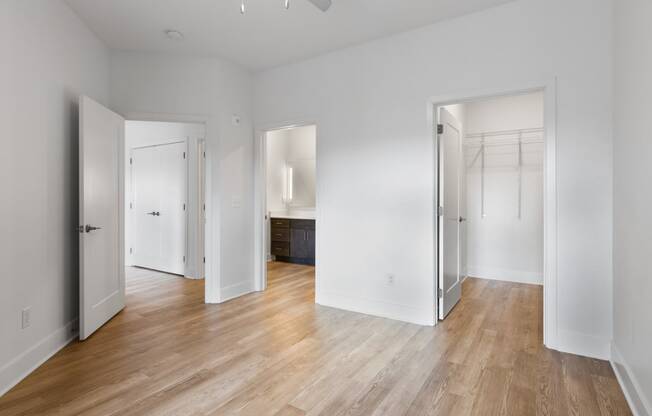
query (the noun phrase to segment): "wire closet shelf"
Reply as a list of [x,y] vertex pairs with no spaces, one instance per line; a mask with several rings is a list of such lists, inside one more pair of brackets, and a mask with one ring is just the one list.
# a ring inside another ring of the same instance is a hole
[[486,218],[485,201],[485,182],[486,160],[486,149],[489,147],[516,147],[516,151],[518,155],[516,168],[518,185],[518,205],[517,218],[522,219],[522,197],[523,165],[523,146],[526,145],[544,143],[543,135],[544,133],[544,128],[530,128],[526,129],[495,131],[467,134],[464,138],[464,147],[470,150],[477,149],[471,160],[471,163],[466,166],[467,169],[473,167],[480,160],[481,218]]

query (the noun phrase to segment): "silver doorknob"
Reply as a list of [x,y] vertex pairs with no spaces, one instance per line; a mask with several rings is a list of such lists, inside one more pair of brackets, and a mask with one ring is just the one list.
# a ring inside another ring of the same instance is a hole
[[150,212],[145,215],[160,216],[160,212],[159,212],[153,211],[155,212]]
[[88,232],[99,230],[103,228],[101,227],[97,227],[89,225],[86,225],[85,228],[86,233],[90,233]]
[[460,215],[459,220],[460,223],[466,221],[467,219],[463,217],[461,217]]

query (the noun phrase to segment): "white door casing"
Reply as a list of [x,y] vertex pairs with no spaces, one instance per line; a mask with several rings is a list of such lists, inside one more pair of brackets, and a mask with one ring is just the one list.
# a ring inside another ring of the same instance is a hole
[[138,148],[133,149],[131,161],[133,188],[133,207],[135,231],[134,258],[134,265],[181,275],[185,275],[185,262],[187,254],[187,189],[188,179],[187,146],[185,142],[172,143]]
[[444,319],[461,298],[460,251],[460,169],[462,149],[461,124],[444,108],[439,108],[439,122],[443,130],[438,136],[439,158],[439,204],[440,210],[438,218],[439,226],[439,251],[438,255],[439,279],[439,291],[438,314],[439,319]]
[[125,297],[124,254],[121,248],[124,227],[122,158],[125,120],[120,116],[87,97],[81,95],[79,103],[79,156],[80,246],[80,340],[85,339],[125,307]]

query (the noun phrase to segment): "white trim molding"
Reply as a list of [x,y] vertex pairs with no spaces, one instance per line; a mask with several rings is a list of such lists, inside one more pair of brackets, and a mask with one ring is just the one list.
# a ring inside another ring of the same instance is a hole
[[541,272],[524,271],[481,266],[468,266],[466,276],[483,279],[504,281],[518,283],[539,285],[543,285],[543,273]]
[[562,329],[558,329],[558,343],[554,349],[561,352],[604,360],[609,360],[610,356],[610,340],[607,338],[598,337],[588,334]]
[[319,291],[316,297],[316,303],[322,306],[335,308],[358,313],[406,322],[424,326],[435,326],[435,320],[433,319],[424,321],[423,316],[431,316],[429,304],[421,308],[410,305],[401,304],[374,299],[368,299],[333,293]]
[[251,282],[243,282],[221,288],[221,296],[219,302],[220,303],[226,302],[230,300],[253,292],[253,290]]
[[611,342],[611,357],[610,361],[619,383],[632,412],[636,416],[652,416],[652,405],[649,398],[645,396],[644,392],[630,367],[618,349],[615,343]]
[[6,393],[45,362],[78,337],[78,320],[74,319],[62,327],[56,330],[3,366],[0,370],[0,397]]

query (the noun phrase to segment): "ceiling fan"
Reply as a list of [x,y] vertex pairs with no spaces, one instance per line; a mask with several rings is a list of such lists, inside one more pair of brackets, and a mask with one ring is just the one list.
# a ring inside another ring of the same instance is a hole
[[[324,12],[326,12],[330,8],[332,4],[332,0],[307,0],[315,6]],[[246,9],[245,4],[245,0],[241,0],[240,13],[244,14]],[[290,0],[284,0],[284,6],[287,10],[290,8]]]

